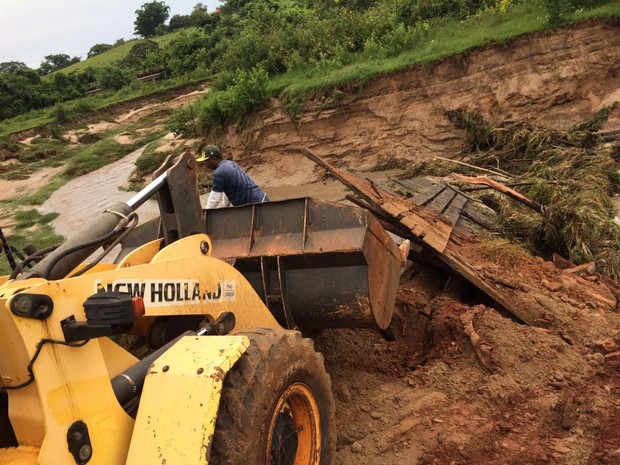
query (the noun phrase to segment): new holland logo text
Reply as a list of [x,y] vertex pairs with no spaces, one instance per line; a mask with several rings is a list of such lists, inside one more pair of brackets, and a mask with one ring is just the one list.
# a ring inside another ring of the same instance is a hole
[[160,306],[184,304],[215,303],[236,301],[236,281],[219,281],[214,288],[207,289],[201,288],[199,280],[119,280],[104,284],[99,280],[95,282],[96,292],[125,292],[130,294],[134,297],[142,297],[146,306]]

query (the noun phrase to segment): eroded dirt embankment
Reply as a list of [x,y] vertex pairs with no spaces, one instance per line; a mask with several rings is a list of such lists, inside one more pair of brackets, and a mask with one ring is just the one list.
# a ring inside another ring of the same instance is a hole
[[[299,121],[293,121],[278,103],[258,114],[241,129],[232,127],[222,141],[222,146],[237,159],[248,165],[254,165],[254,176],[267,179],[290,176],[292,170],[314,170],[312,163],[301,156],[297,147],[303,146],[322,156],[333,155],[332,161],[354,170],[368,170],[393,167],[398,160],[412,161],[437,156],[453,156],[465,147],[464,134],[451,123],[445,112],[460,109],[480,112],[485,118],[493,120],[518,120],[559,128],[566,128],[590,118],[603,106],[620,100],[620,24],[616,22],[587,22],[564,29],[524,36],[504,45],[493,45],[450,58],[428,68],[416,67],[379,78],[359,89],[350,90],[337,102],[329,104],[329,98],[309,102]],[[620,129],[620,111],[616,110],[605,128]]]

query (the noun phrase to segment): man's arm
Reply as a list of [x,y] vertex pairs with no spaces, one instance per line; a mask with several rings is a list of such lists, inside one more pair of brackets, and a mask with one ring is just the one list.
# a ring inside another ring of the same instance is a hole
[[219,205],[222,200],[224,193],[222,192],[216,192],[212,190],[209,195],[205,208],[208,209],[213,209],[218,208]]
[[213,178],[213,183],[211,191],[208,198],[207,203],[205,207],[207,209],[212,209],[219,208],[220,204],[225,196],[224,191],[225,186],[226,182],[225,178],[226,172],[219,167],[214,171]]
[[223,208],[231,206],[232,204],[225,193],[223,193],[222,198],[218,207],[219,208]]

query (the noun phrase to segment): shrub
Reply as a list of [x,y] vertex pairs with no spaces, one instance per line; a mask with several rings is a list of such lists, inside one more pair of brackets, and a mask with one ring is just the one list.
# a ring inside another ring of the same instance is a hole
[[101,89],[110,90],[119,90],[131,82],[135,78],[131,71],[114,65],[104,67],[98,70],[97,79],[98,84]]
[[555,26],[559,25],[565,22],[567,18],[573,9],[572,0],[543,0],[543,6],[547,14],[547,20],[550,25]]
[[197,110],[196,105],[190,105],[188,106],[177,109],[169,119],[166,125],[166,129],[172,132],[176,135],[182,135],[186,137],[190,137],[196,135],[196,129],[195,122]]
[[198,122],[202,128],[206,124],[214,124],[218,126],[229,122],[238,121],[249,113],[260,108],[269,98],[268,85],[269,77],[265,70],[258,68],[248,72],[242,70],[236,74],[233,85],[222,91],[210,92],[202,102],[198,110]]
[[60,104],[56,104],[53,110],[53,113],[54,119],[58,124],[62,124],[66,123],[69,119],[69,114],[66,107],[64,105]]

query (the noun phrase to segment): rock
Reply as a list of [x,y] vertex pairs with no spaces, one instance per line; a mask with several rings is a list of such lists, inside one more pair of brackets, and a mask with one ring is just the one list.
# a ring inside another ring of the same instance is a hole
[[351,445],[356,442],[356,441],[347,434],[339,434],[337,437],[337,445],[340,446],[346,446]]
[[380,412],[376,411],[371,411],[370,414],[371,418],[375,419],[376,420],[382,418],[382,414]]
[[555,380],[560,381],[560,382],[565,380],[565,377],[563,373],[559,371],[554,374],[554,376]]
[[[565,269],[570,268],[575,266],[575,265],[572,261],[565,259],[559,255],[555,253],[553,253],[552,257],[552,261],[558,269]],[[536,256],[538,262],[539,260],[539,265],[541,265],[545,261],[541,258]]]
[[549,448],[561,454],[565,454],[570,452],[572,450],[571,449],[563,445],[559,444],[552,444]]
[[[549,311],[550,317],[556,311],[557,303],[553,300],[545,296],[541,295],[536,295],[535,298],[536,302],[544,308]],[[547,316],[546,314],[545,317]]]
[[596,265],[595,262],[590,262],[579,265],[573,267],[565,269],[564,272],[579,276],[594,273],[596,269]]
[[602,365],[605,363],[605,357],[603,354],[599,353],[594,353],[592,354],[587,354],[585,357],[586,361],[592,366],[594,367]]
[[344,385],[340,385],[339,389],[337,391],[339,399],[344,402],[349,403],[353,400],[352,394],[351,393],[347,385],[343,384]]
[[610,338],[606,338],[606,339],[599,341],[594,342],[591,346],[592,350],[598,353],[604,354],[618,350],[618,345],[614,339]]
[[545,288],[551,292],[557,292],[562,289],[562,284],[558,282],[550,282],[544,279],[543,278],[542,283]]
[[362,444],[358,442],[354,442],[351,446],[351,451],[354,453],[361,453],[363,449],[363,445]]

